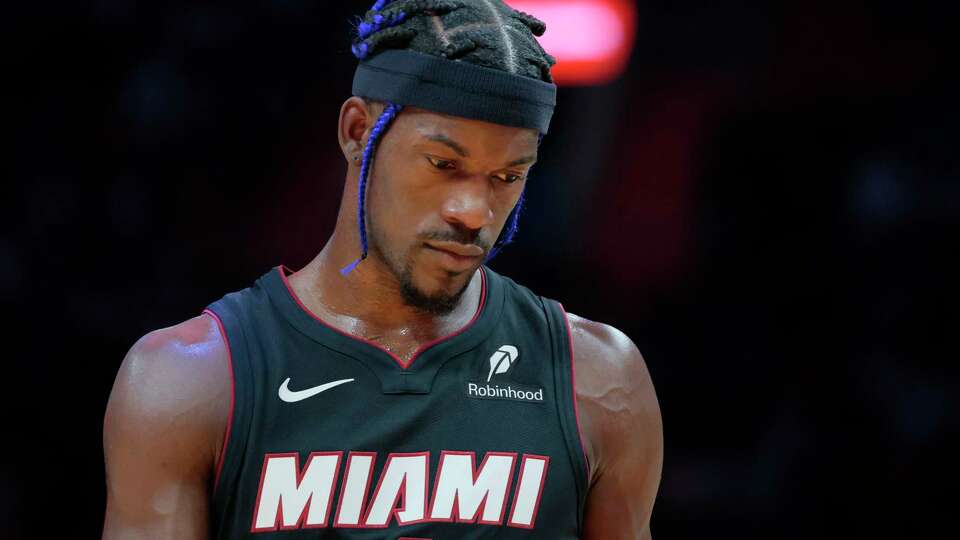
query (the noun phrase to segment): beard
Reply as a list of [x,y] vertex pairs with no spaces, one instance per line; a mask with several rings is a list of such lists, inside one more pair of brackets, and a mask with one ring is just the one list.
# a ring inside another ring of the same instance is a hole
[[[415,283],[413,272],[413,261],[409,253],[402,255],[383,248],[385,244],[378,230],[371,230],[370,252],[375,253],[382,260],[398,282],[402,299],[406,305],[429,314],[440,316],[449,314],[458,306],[461,298],[472,281],[468,278],[458,290],[451,292],[441,289],[432,293],[424,290]],[[484,248],[485,252],[489,250],[488,243],[476,238],[468,242],[462,236],[455,233],[431,233],[419,238],[434,240],[444,240],[459,241],[463,243],[474,243]]]
[[470,283],[469,278],[460,289],[452,294],[442,291],[433,294],[429,294],[417,287],[413,281],[411,265],[408,263],[400,274],[396,275],[400,285],[401,297],[406,305],[433,315],[447,315],[459,304],[460,299]]

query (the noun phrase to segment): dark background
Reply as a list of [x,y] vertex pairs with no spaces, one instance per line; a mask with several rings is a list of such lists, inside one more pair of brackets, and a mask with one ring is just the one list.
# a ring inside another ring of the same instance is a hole
[[[958,84],[946,52],[958,19],[952,3],[806,0],[723,2],[681,0],[638,3],[638,36],[626,76],[602,87],[560,89],[557,114],[532,177],[518,241],[491,266],[587,317],[625,330],[644,353],[658,391],[665,425],[666,464],[652,524],[655,538],[936,538],[953,536],[956,493],[948,478],[957,467],[947,441],[957,435],[957,293],[960,186]],[[98,537],[103,519],[102,415],[118,365],[139,335],[196,316],[206,305],[282,263],[298,270],[321,248],[332,228],[346,167],[334,135],[340,105],[351,93],[350,20],[373,3],[282,0],[247,2],[19,2],[5,22],[5,159],[0,236],[0,290],[5,308],[4,458],[0,465],[0,538]]]

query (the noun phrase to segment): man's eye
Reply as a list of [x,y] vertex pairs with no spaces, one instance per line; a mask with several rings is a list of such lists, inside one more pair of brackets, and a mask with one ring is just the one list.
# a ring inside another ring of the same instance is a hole
[[512,174],[508,173],[503,176],[498,178],[502,181],[506,183],[511,184],[521,180],[524,178],[522,175]]
[[452,169],[456,168],[453,161],[436,158],[429,156],[427,158],[430,163],[435,167],[439,169]]

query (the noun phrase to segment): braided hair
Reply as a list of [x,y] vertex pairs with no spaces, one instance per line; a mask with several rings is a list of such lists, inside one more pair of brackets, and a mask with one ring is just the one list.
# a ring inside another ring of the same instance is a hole
[[[533,36],[542,36],[546,29],[545,24],[531,15],[512,9],[500,0],[377,0],[356,25],[356,35],[350,51],[361,61],[384,50],[404,49],[489,68],[553,83],[550,69],[556,62],[555,58],[545,52]],[[378,141],[402,108],[400,104],[387,103],[371,131],[363,153],[358,184],[358,221],[362,251],[360,257],[341,271],[345,276],[367,257],[368,245],[365,222],[365,196],[369,173]],[[508,217],[506,226],[487,256],[487,262],[513,240],[518,228],[518,222],[524,198],[522,194]]]

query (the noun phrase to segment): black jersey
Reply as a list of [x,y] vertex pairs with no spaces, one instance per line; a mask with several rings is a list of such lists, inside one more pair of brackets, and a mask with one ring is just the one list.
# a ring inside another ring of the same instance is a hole
[[233,403],[223,456],[217,468],[212,504],[212,537],[220,539],[482,539],[574,539],[580,536],[587,485],[587,465],[576,418],[570,334],[563,308],[483,266],[481,304],[472,321],[458,332],[421,347],[410,361],[405,363],[375,343],[342,332],[320,320],[299,301],[286,280],[290,270],[280,265],[259,278],[252,287],[226,295],[205,310],[218,320],[229,348],[233,377]]

